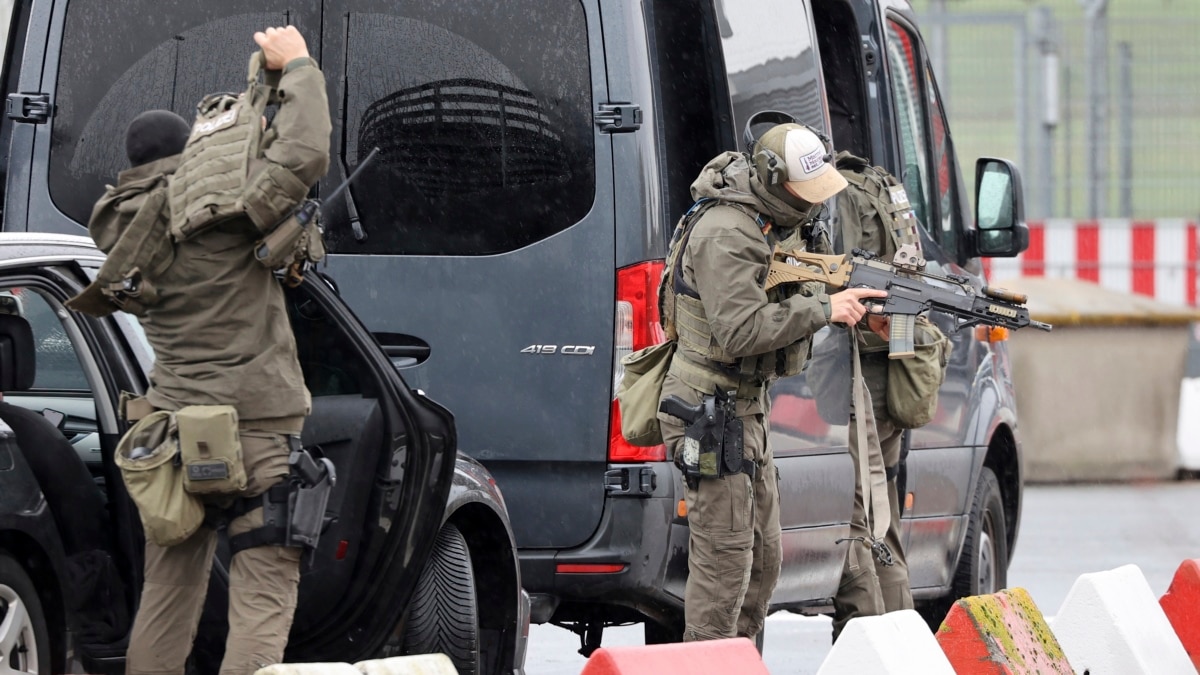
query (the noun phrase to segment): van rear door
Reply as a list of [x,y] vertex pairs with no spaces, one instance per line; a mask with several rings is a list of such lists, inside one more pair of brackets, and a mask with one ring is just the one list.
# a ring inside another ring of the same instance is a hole
[[614,326],[614,240],[611,141],[594,123],[594,110],[607,99],[596,0],[463,0],[401,4],[377,0],[339,2],[343,11],[327,12],[322,41],[334,118],[334,163],[322,189],[326,195],[376,147],[381,150],[344,198],[329,204],[325,219],[328,267],[343,296],[383,344],[410,385],[424,390],[455,412],[461,450],[484,462],[502,487],[519,546],[565,548],[583,543],[597,526],[603,509]]

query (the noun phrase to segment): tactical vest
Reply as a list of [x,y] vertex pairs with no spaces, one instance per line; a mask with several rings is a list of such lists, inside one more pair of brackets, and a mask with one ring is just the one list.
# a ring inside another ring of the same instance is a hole
[[[866,160],[842,150],[835,158],[836,167],[844,178],[859,190],[842,192],[845,198],[858,200],[863,213],[873,212],[890,238],[895,250],[907,244],[915,246],[919,256],[923,258],[918,228],[918,220],[909,202],[903,184],[887,170],[871,164]],[[874,353],[888,348],[888,344],[874,333],[864,332],[864,353]]]
[[264,71],[265,61],[261,51],[250,57],[247,90],[240,94],[224,93],[207,95],[197,106],[197,114],[178,169],[170,181],[171,232],[176,241],[183,241],[211,226],[234,217],[248,216],[263,234],[272,231],[307,194],[308,186],[284,167],[261,160],[262,152],[271,139],[263,130],[263,117],[268,104],[278,102],[279,71]]
[[[742,206],[720,203],[712,199],[701,199],[676,224],[659,289],[660,316],[668,340],[677,340],[681,348],[676,350],[670,370],[680,381],[703,393],[711,393],[717,386],[723,391],[737,391],[737,398],[758,399],[763,393],[763,386],[775,378],[799,374],[809,356],[810,338],[804,338],[788,346],[765,354],[741,358],[735,358],[727,354],[715,339],[698,293],[683,280],[682,257],[695,224],[701,216],[716,207],[723,206],[728,213],[713,213],[715,217],[754,218],[761,229],[763,222],[760,215],[748,213]],[[769,298],[772,302],[779,302],[797,290],[782,291]]]
[[896,248],[909,244],[915,245],[920,252],[921,247],[918,229],[918,221],[910,204],[903,184],[892,174],[881,167],[870,165],[867,160],[843,151],[838,153],[835,160],[837,169],[848,181],[858,187],[868,203],[882,221]]

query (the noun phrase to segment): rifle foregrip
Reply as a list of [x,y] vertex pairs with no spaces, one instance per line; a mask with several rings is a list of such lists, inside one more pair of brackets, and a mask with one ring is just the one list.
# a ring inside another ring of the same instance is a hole
[[659,411],[680,419],[690,425],[696,421],[703,413],[703,404],[699,404],[695,406],[690,406],[682,399],[673,395],[669,395],[660,402]]
[[891,315],[890,326],[889,359],[903,359],[915,357],[914,337],[916,316],[908,314]]

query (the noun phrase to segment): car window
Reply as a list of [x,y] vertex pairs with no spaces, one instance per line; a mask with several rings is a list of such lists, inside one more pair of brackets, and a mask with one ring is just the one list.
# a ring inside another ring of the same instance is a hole
[[958,180],[958,169],[945,115],[936,86],[931,67],[926,61],[925,68],[926,75],[925,82],[926,97],[930,113],[931,133],[931,148],[936,188],[938,223],[937,227],[930,226],[933,235],[940,243],[944,251],[957,251],[957,242],[956,233],[961,230],[962,211],[959,207]]
[[74,346],[63,325],[60,313],[64,316],[66,311],[57,302],[53,303],[38,291],[25,287],[11,287],[0,290],[0,296],[15,299],[0,304],[0,309],[18,314],[28,321],[32,330],[35,353],[35,377],[32,389],[40,391],[78,392],[83,391],[90,392],[91,388]]
[[889,19],[887,34],[887,52],[891,75],[890,79],[900,140],[901,158],[900,176],[905,186],[910,203],[921,223],[929,228],[929,218],[934,212],[930,204],[935,194],[929,171],[929,142],[923,123],[925,118],[924,101],[918,64],[920,58],[916,36],[906,28]]
[[734,111],[735,130],[739,137],[747,119],[757,111],[778,110],[789,113],[810,126],[826,131],[820,82],[821,75],[806,3],[789,0],[760,0],[752,3],[739,0],[721,0],[717,5],[724,57]]
[[[342,72],[328,74],[345,89],[333,95],[343,101],[330,176],[340,181],[376,146],[381,152],[351,189],[352,203],[340,202],[327,217],[327,244],[334,252],[446,255],[496,254],[524,247],[570,227],[590,211],[595,195],[595,132],[585,11],[578,0],[447,0],[428,2],[385,0],[350,0],[339,5],[344,9],[344,48],[324,63]],[[355,210],[365,237],[356,237],[349,208]],[[535,37],[528,31],[531,20],[536,20]]]

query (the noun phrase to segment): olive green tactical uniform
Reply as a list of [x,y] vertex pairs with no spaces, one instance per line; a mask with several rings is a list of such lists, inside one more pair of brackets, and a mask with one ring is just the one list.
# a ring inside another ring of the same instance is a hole
[[[248,483],[242,497],[256,497],[288,475],[288,435],[299,435],[311,404],[299,364],[281,287],[271,271],[254,260],[253,247],[260,234],[248,217],[238,217],[174,244],[174,259],[166,271],[150,279],[160,296],[139,318],[156,357],[144,403],[155,409],[177,410],[188,405],[235,405]],[[202,526],[191,538],[175,546],[161,547],[147,541],[144,587],[127,654],[127,673],[183,673],[204,603],[217,537],[213,529]],[[221,675],[250,673],[282,659],[296,603],[301,549],[262,545],[235,553],[230,570],[229,634]],[[282,99],[263,153],[267,161],[286,168],[307,185],[315,184],[328,168],[331,127],[323,75],[310,58],[287,63],[279,87]],[[178,164],[179,156],[126,171],[94,209],[89,228],[97,242],[113,241],[139,203],[166,189],[165,180],[149,180],[156,170],[165,175]],[[262,510],[260,506],[233,520],[228,527],[231,536],[262,526]]]
[[[834,605],[833,635],[835,640],[850,619],[860,616],[871,616],[913,607],[907,567],[900,534],[900,516],[896,474],[900,461],[903,430],[894,425],[888,413],[886,398],[888,359],[888,344],[875,334],[866,329],[864,320],[862,332],[865,343],[860,349],[863,374],[883,462],[888,474],[887,490],[891,513],[890,524],[884,539],[895,561],[890,567],[878,562],[867,544],[852,539],[844,544],[848,547],[846,559]],[[859,248],[876,253],[882,260],[891,261],[897,249],[896,241],[888,230],[890,219],[877,217],[876,208],[860,185],[861,179],[848,170],[842,170],[850,185],[838,196],[838,223],[846,252]],[[870,530],[866,521],[862,483],[857,474],[862,446],[859,442],[856,423],[849,424],[851,458],[856,469],[855,500],[850,537],[864,537],[869,541]],[[869,431],[872,419],[867,419]]]
[[[717,386],[737,392],[736,409],[744,428],[744,457],[758,465],[755,478],[743,473],[699,480],[697,490],[685,486],[689,528],[689,574],[685,591],[685,641],[743,636],[754,639],[762,628],[771,594],[780,575],[781,553],[777,474],[768,440],[769,385],[777,376],[798,372],[807,356],[811,334],[828,324],[829,301],[821,285],[792,286],[792,295],[768,295],[763,288],[776,236],[800,224],[801,214],[768,193],[753,176],[754,170],[742,154],[726,153],[711,161],[691,187],[693,199],[715,199],[693,222],[678,265],[685,283],[699,299],[674,295],[674,324],[678,331],[678,346],[663,386],[662,396],[676,395],[693,406]],[[677,452],[684,430],[681,421],[660,412],[661,432],[672,457]]]

